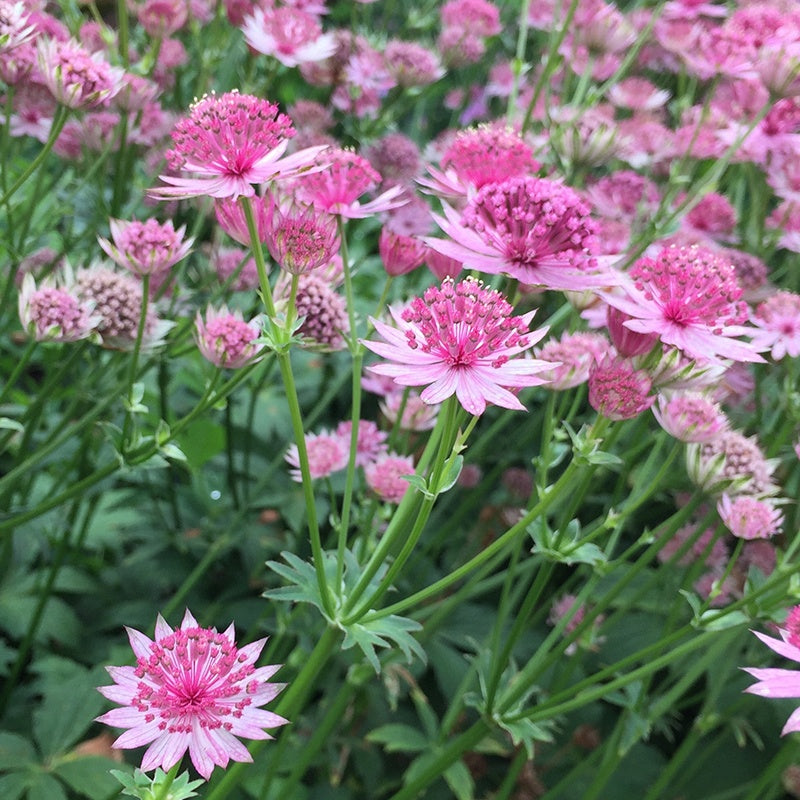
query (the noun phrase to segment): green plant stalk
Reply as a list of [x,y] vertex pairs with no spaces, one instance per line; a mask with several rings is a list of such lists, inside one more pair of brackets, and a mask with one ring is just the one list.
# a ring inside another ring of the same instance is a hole
[[[297,677],[290,684],[272,711],[288,718],[297,715],[302,708],[313,686],[314,681],[329,659],[340,634],[337,629],[327,626]],[[229,767],[220,780],[211,786],[205,800],[223,800],[240,782],[243,770],[249,765],[238,762]],[[254,756],[266,746],[268,740],[258,740],[249,746],[250,753]],[[283,750],[281,743],[289,741],[288,731],[284,730],[277,745]],[[273,759],[273,764],[280,760],[277,751]]]
[[459,759],[461,755],[477,746],[490,731],[490,727],[485,720],[479,719],[469,728],[456,738],[447,743],[441,750],[434,761],[413,780],[391,796],[390,800],[415,800],[421,791],[443,774],[445,770]]
[[578,467],[573,460],[562,475],[539,502],[517,523],[478,554],[448,575],[427,587],[392,605],[379,610],[373,611],[364,617],[363,622],[369,622],[391,614],[400,613],[419,604],[443,591],[466,576],[503,550],[519,536],[536,517],[543,513],[560,493],[565,490],[575,476]]
[[160,786],[154,800],[169,800],[170,796],[170,789],[179,771],[182,759],[181,758],[169,771],[166,775],[164,781]]
[[128,8],[126,0],[117,0],[117,18],[118,40],[118,50],[120,59],[123,66],[127,71],[129,65],[129,31]]
[[10,199],[41,166],[51,151],[66,122],[70,112],[69,107],[59,104],[56,109],[48,137],[43,147],[34,159],[12,185],[0,201],[0,205],[6,205]]
[[350,332],[348,345],[352,359],[351,422],[350,447],[339,524],[336,567],[336,581],[335,592],[339,595],[343,582],[344,556],[347,545],[352,500],[354,488],[359,426],[361,413],[361,378],[364,350],[358,339],[357,324],[355,313],[354,298],[345,224],[344,220],[340,215],[337,220],[340,240],[340,249],[343,266],[344,284]]
[[[130,359],[127,383],[128,397],[128,403],[132,404],[133,387],[137,377],[138,361],[146,325],[149,302],[149,295],[150,275],[146,274],[142,276],[142,295],[139,322],[133,351]],[[133,423],[133,413],[129,406],[125,411],[120,449],[123,455],[127,455],[128,447],[128,441],[132,432],[131,427]]]
[[[317,512],[305,438],[305,431],[288,348],[279,348],[276,354],[289,408],[294,439],[297,447],[309,534],[318,586],[325,613],[329,619],[334,619],[334,607],[324,568],[324,560]],[[272,323],[276,323],[276,310],[269,282],[262,248],[250,198],[242,196],[241,201],[251,242],[251,248],[257,268],[262,298]],[[288,337],[291,331],[286,328],[283,333]]]
[[[676,779],[683,769],[685,763],[696,756],[698,743],[703,736],[695,724],[687,737],[685,737],[667,765],[661,769],[655,782],[648,791],[643,800],[660,800],[668,788],[674,790],[676,786]],[[761,800],[757,796],[754,800]]]
[[493,800],[510,800],[512,793],[516,787],[517,781],[521,772],[528,760],[527,752],[524,747],[519,747],[510,765],[507,770],[502,782],[495,793],[492,796]]
[[27,366],[34,351],[38,344],[37,340],[32,336],[26,342],[24,350],[17,362],[11,374],[0,392],[0,403],[4,402],[9,392],[13,387]]
[[[400,552],[371,596],[356,608],[351,598],[350,613],[345,616],[343,624],[352,624],[366,614],[384,595],[407,561],[424,529],[436,499],[435,493],[433,497],[425,497],[418,512],[412,529],[404,542]],[[435,490],[438,487],[446,458],[450,454],[456,432],[454,428],[458,417],[458,401],[454,395],[446,400],[442,415],[443,421],[441,439],[431,472],[431,478],[428,485]],[[387,539],[388,530],[383,536]],[[409,487],[409,492],[414,490]]]
[[512,126],[516,112],[516,104],[518,99],[520,78],[524,67],[525,51],[528,37],[530,0],[522,0],[519,15],[519,28],[514,59],[512,63],[512,85],[508,101],[506,113],[506,123]]
[[[397,537],[403,534],[406,529],[412,515],[417,511],[420,504],[419,493],[409,490],[405,495],[396,509],[388,526],[367,563],[362,570],[358,581],[346,603],[344,609],[345,615],[351,611],[368,587],[370,582],[381,567],[394,544]],[[440,415],[427,443],[416,469],[415,474],[422,476],[425,472],[428,463],[434,452],[438,452],[439,443],[444,429],[444,415]]]

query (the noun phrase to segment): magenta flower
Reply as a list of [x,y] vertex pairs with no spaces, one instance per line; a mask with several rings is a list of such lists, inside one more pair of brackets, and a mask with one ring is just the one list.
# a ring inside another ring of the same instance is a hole
[[20,292],[18,305],[20,318],[25,329],[38,341],[43,340],[69,342],[90,337],[101,318],[92,314],[93,305],[78,296],[74,286],[71,271],[67,272],[66,285],[52,278],[46,279],[38,288],[32,275],[28,273],[24,276]]
[[188,254],[193,243],[193,238],[184,240],[185,226],[175,230],[171,221],[162,224],[153,219],[142,222],[137,220],[127,221],[110,219],[110,227],[113,243],[98,236],[99,245],[117,264],[139,275],[151,275],[164,272],[181,260]]
[[186,198],[205,195],[217,198],[251,197],[255,195],[254,185],[292,176],[307,170],[323,168],[325,163],[313,161],[325,146],[308,148],[282,158],[294,131],[291,120],[271,102],[233,91],[219,96],[209,94],[192,105],[189,116],[178,121],[172,133],[174,147],[166,153],[171,170],[194,173],[199,177],[185,178],[161,175],[161,179],[170,186],[151,189],[148,194],[159,199]]
[[196,317],[195,338],[202,355],[213,364],[221,368],[237,369],[254,362],[260,357],[262,348],[256,343],[260,333],[257,321],[245,322],[240,311],[231,312],[223,305],[219,310],[208,307],[205,322],[199,312]]
[[656,399],[649,396],[651,381],[646,372],[636,370],[630,361],[607,354],[600,361],[591,367],[588,379],[588,397],[590,405],[600,414],[609,419],[618,421],[634,418],[651,406]]
[[689,357],[705,362],[727,358],[736,361],[763,361],[755,346],[738,338],[743,335],[753,335],[753,329],[741,325],[747,318],[747,307],[740,299],[742,293],[732,264],[717,254],[700,247],[672,247],[665,248],[654,258],[641,258],[630,271],[631,283],[627,286],[625,296],[606,291],[602,293],[606,302],[630,316],[623,324],[633,331],[646,334],[657,334],[662,342],[677,348]]
[[135,629],[126,628],[138,666],[106,667],[115,684],[98,688],[104,696],[121,705],[96,719],[110,726],[129,729],[113,742],[113,747],[127,749],[149,745],[140,767],[145,772],[160,767],[165,771],[177,764],[188,749],[192,764],[204,778],[209,779],[215,765],[225,768],[230,761],[251,762],[252,758],[237,736],[253,739],[271,739],[264,729],[286,725],[287,719],[259,708],[279,695],[285,684],[267,682],[281,665],[254,666],[267,639],[262,639],[238,649],[235,644],[233,623],[221,634],[214,628],[201,628],[187,609],[180,627],[174,631],[159,614],[156,624],[154,641]]
[[[744,692],[772,698],[800,698],[800,672],[793,670],[769,668],[745,668],[743,669],[759,681],[748,688]],[[796,606],[791,609],[784,627],[779,629],[781,640],[753,631],[756,636],[773,651],[785,658],[800,663],[800,606]],[[781,731],[781,735],[800,731],[800,707],[792,713]]]
[[401,196],[404,191],[403,186],[394,186],[370,201],[362,204],[359,198],[366,193],[374,190],[381,181],[381,177],[365,158],[351,151],[340,149],[329,149],[324,156],[327,165],[318,160],[318,170],[297,180],[295,187],[297,199],[329,214],[359,220],[407,203],[407,198]]
[[422,298],[416,298],[402,311],[391,311],[397,328],[374,319],[374,326],[385,342],[363,342],[367,348],[394,363],[373,365],[370,369],[377,374],[390,376],[401,386],[427,386],[420,396],[425,403],[438,403],[455,394],[463,407],[471,414],[482,415],[488,402],[505,408],[525,410],[511,389],[539,385],[545,381],[536,375],[551,366],[544,362],[529,358],[513,358],[538,342],[548,329],[530,331],[528,327],[534,315],[534,310],[522,316],[512,316],[513,308],[499,292],[485,287],[478,281],[468,279],[456,284],[447,279],[439,288],[429,287]]
[[444,203],[445,218],[434,215],[434,219],[451,240],[427,238],[426,243],[434,250],[461,261],[465,267],[492,274],[508,274],[522,283],[554,289],[579,291],[612,283],[607,274],[597,274],[597,260],[591,256],[597,248],[596,223],[589,217],[590,207],[572,190],[554,181],[528,177],[515,177],[496,184],[487,184],[469,201],[462,215]]
[[329,264],[338,251],[340,242],[335,217],[308,206],[302,206],[288,203],[282,204],[270,197],[265,236],[265,240],[271,256],[287,272],[299,275]]

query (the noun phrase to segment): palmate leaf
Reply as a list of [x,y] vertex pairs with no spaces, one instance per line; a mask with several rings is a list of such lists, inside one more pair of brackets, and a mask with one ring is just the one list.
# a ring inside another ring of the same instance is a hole
[[[285,563],[270,561],[267,566],[287,581],[288,586],[267,590],[262,596],[270,599],[309,603],[315,606],[330,624],[340,628],[346,634],[341,648],[348,649],[358,645],[377,674],[380,672],[380,664],[375,648],[399,648],[409,663],[415,656],[426,662],[426,653],[410,633],[421,630],[422,625],[410,619],[393,615],[369,621],[345,625],[338,619],[331,619],[325,612],[314,566],[290,552],[282,552]],[[348,595],[356,585],[361,571],[360,565],[352,552],[345,550],[343,583],[339,596],[334,598],[336,615],[345,606]],[[328,587],[336,584],[336,556],[332,553],[325,553],[325,574]],[[380,569],[367,587],[367,593],[376,587],[385,573],[385,569]]]

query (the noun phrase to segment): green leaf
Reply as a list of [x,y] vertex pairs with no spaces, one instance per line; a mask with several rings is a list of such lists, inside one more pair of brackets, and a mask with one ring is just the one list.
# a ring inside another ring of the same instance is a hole
[[358,645],[376,672],[380,673],[380,664],[374,647],[392,647],[390,641],[400,648],[409,663],[415,655],[425,664],[427,660],[425,652],[416,640],[410,635],[412,631],[422,630],[422,625],[415,621],[395,615],[391,615],[364,623],[355,623],[345,627],[345,638],[342,644],[342,649],[348,649],[354,646]]
[[451,456],[445,461],[443,474],[442,474],[439,485],[436,490],[437,495],[448,491],[455,485],[462,471],[464,460],[464,456],[460,455]]
[[430,746],[429,740],[418,730],[408,725],[400,723],[389,723],[373,730],[366,737],[367,741],[381,744],[386,752],[421,752]]
[[449,766],[445,771],[443,776],[448,785],[455,795],[458,800],[473,800],[474,794],[474,783],[471,775],[465,764],[461,760]]
[[182,431],[176,438],[178,444],[190,466],[194,468],[198,468],[222,451],[225,446],[225,431],[223,427],[209,420],[202,419],[192,424]]
[[414,474],[410,475],[401,476],[401,479],[406,481],[413,487],[427,498],[432,499],[436,496],[429,489],[427,480],[423,477],[419,475]]
[[6,775],[0,776],[0,796],[5,800],[19,800],[24,794],[32,782],[35,778],[35,773],[31,772],[16,772]]
[[50,686],[42,704],[34,713],[33,720],[34,736],[43,754],[48,757],[62,752],[75,743],[92,723],[94,717],[98,715],[102,709],[104,701],[97,689],[95,679],[88,671],[61,683]]
[[88,756],[64,761],[56,765],[53,771],[59,777],[74,791],[93,800],[105,800],[120,787],[111,773],[111,769],[120,765],[110,759],[99,756]]
[[28,800],[67,800],[66,794],[61,784],[56,779],[46,772],[41,771],[34,774],[34,779],[30,784],[28,790]]
[[0,417],[0,429],[7,429],[16,431],[20,432],[24,432],[24,426],[18,421],[11,418],[5,417]]
[[709,610],[700,615],[697,626],[706,630],[717,631],[748,624],[751,620],[744,612],[736,610],[728,612],[721,616],[719,610]]
[[[25,738],[15,733],[0,730],[0,770],[20,770],[25,769],[29,766],[38,762],[36,750],[32,744]],[[5,797],[4,793],[0,793],[0,797]]]

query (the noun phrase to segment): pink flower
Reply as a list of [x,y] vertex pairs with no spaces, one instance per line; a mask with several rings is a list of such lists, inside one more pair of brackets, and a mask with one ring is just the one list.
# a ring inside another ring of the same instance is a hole
[[247,291],[257,289],[259,285],[259,279],[255,259],[251,257],[250,252],[239,248],[232,248],[222,247],[212,251],[210,262],[214,268],[220,281],[224,283],[239,269],[238,275],[232,282],[231,288],[237,291]]
[[600,414],[612,420],[626,420],[637,416],[651,406],[656,398],[649,396],[651,381],[645,372],[635,370],[629,361],[607,355],[591,368],[588,379],[589,393],[588,397],[590,405]]
[[534,159],[532,148],[513,127],[493,122],[458,132],[442,155],[440,162],[442,170],[428,167],[431,178],[418,180],[420,184],[439,196],[461,202],[466,201],[479,189],[488,184],[500,183],[512,177],[522,177],[538,171],[541,165]]
[[111,66],[100,52],[91,54],[75,41],[61,42],[41,36],[38,40],[38,62],[45,83],[55,98],[62,104],[73,109],[89,109],[104,105],[119,91],[122,85],[123,70]]
[[[222,229],[233,239],[243,245],[250,246],[251,240],[242,204],[237,199],[224,198],[216,200],[214,205],[216,219]],[[251,199],[251,203],[259,241],[265,244],[273,210],[271,198],[255,196]]]
[[391,386],[396,391],[390,391],[380,403],[381,412],[392,425],[397,425],[403,430],[420,432],[433,429],[440,409],[440,404],[426,404],[415,390],[397,390],[396,384],[391,380]]
[[497,184],[487,184],[470,200],[462,215],[444,203],[445,219],[434,215],[437,223],[451,240],[427,238],[426,243],[434,250],[461,261],[466,267],[492,274],[505,273],[526,284],[554,289],[579,290],[608,284],[608,277],[592,273],[597,261],[591,256],[596,247],[596,223],[589,218],[589,206],[571,189],[550,180],[518,176]]
[[29,18],[23,2],[12,3],[8,0],[1,0],[0,5],[0,52],[6,53],[27,42],[34,36],[35,26],[29,24]]
[[405,457],[392,453],[388,453],[366,467],[365,472],[366,481],[369,488],[376,492],[383,501],[394,503],[400,503],[411,484],[403,477],[415,474],[413,457]]
[[394,363],[373,365],[370,369],[377,374],[391,376],[400,386],[427,386],[420,396],[425,403],[438,403],[455,394],[463,407],[471,414],[482,415],[488,402],[506,408],[524,410],[524,406],[509,389],[538,385],[544,382],[537,374],[547,368],[546,363],[533,359],[517,359],[513,358],[535,344],[546,334],[546,328],[531,332],[528,327],[534,315],[533,311],[521,316],[511,316],[513,308],[500,293],[468,278],[456,284],[447,279],[440,288],[429,287],[422,298],[416,297],[402,312],[391,310],[397,328],[373,319],[373,324],[385,342],[363,342],[367,348]]
[[181,260],[188,254],[193,243],[192,237],[184,241],[185,226],[175,230],[171,221],[162,224],[153,219],[142,222],[136,220],[126,221],[110,219],[110,227],[113,244],[104,238],[98,237],[101,248],[118,264],[139,275],[151,275],[164,272]]
[[388,276],[398,276],[406,274],[421,266],[426,257],[428,250],[424,243],[416,237],[402,235],[394,232],[387,226],[381,229],[379,240],[379,252]]
[[[387,433],[379,429],[375,422],[367,420],[360,420],[358,426],[355,465],[365,467],[374,462],[386,453],[387,445],[386,446]],[[350,448],[352,421],[343,421],[336,427],[336,435],[340,437],[348,452]]]
[[676,394],[670,397],[659,393],[657,406],[653,406],[653,413],[659,423],[670,435],[683,442],[708,442],[713,440],[719,433],[729,427],[727,418],[719,405],[700,393],[687,392]]
[[209,94],[192,105],[189,116],[178,121],[172,133],[174,146],[166,155],[171,170],[195,173],[197,178],[185,178],[160,175],[162,180],[170,186],[151,189],[148,194],[159,199],[192,197],[205,195],[217,198],[253,197],[255,193],[253,185],[291,176],[310,169],[322,169],[325,163],[313,161],[325,146],[308,148],[282,158],[294,130],[290,119],[279,111],[276,104],[234,91],[218,96]]
[[244,18],[242,28],[247,44],[260,53],[274,57],[287,67],[294,67],[304,63],[321,61],[333,55],[337,49],[336,39],[330,34],[323,34],[316,17],[307,11],[290,7],[266,8],[256,7],[250,16]]
[[738,538],[749,540],[756,539],[767,539],[779,532],[783,519],[783,514],[775,507],[774,503],[767,500],[762,500],[746,495],[741,495],[732,499],[729,495],[723,494],[717,504],[717,509],[721,519],[730,532]]
[[602,294],[607,303],[631,316],[623,325],[636,332],[657,334],[664,343],[677,348],[690,357],[704,361],[719,361],[722,357],[738,361],[763,361],[754,345],[738,340],[741,335],[751,334],[752,330],[739,324],[746,320],[747,310],[740,298],[742,293],[732,264],[709,250],[697,247],[666,247],[654,258],[641,258],[630,271],[631,283],[626,288],[626,297],[607,291]]
[[556,390],[564,390],[575,387],[587,381],[592,366],[601,360],[610,349],[610,342],[602,334],[586,332],[564,333],[560,340],[551,339],[534,352],[537,357],[548,363],[548,370],[542,374],[549,380],[545,388]]
[[61,286],[54,278],[46,279],[38,289],[32,275],[28,273],[24,276],[19,296],[19,315],[24,328],[38,341],[53,341],[70,342],[89,337],[100,321],[100,317],[91,315],[92,305],[78,296],[73,287],[71,273],[67,277],[65,286]]
[[389,72],[400,87],[404,88],[428,85],[438,80],[444,75],[444,71],[436,55],[426,48],[415,42],[391,40],[386,46],[384,54]]
[[[305,443],[309,464],[310,475],[312,479],[324,478],[347,467],[349,455],[349,442],[345,443],[340,435],[323,431],[318,434],[306,434]],[[288,449],[284,459],[294,468],[290,472],[294,481],[302,482],[302,474],[297,444],[291,444]]]
[[400,196],[403,192],[403,186],[393,186],[371,201],[362,204],[359,199],[362,195],[375,189],[381,181],[380,175],[374,170],[366,159],[351,151],[340,149],[330,149],[324,154],[325,163],[318,161],[319,169],[312,174],[305,175],[295,182],[296,195],[299,200],[327,213],[351,219],[362,219],[404,204],[407,200]]
[[246,324],[240,311],[231,312],[224,306],[217,310],[209,306],[204,321],[199,311],[196,317],[195,339],[203,356],[212,363],[221,368],[238,369],[259,359],[261,349],[256,341],[260,334],[258,324],[254,321]]
[[308,206],[287,205],[283,207],[271,197],[270,204],[272,213],[268,218],[266,229],[266,243],[272,257],[286,271],[293,274],[305,273],[330,263],[339,248],[339,239],[335,217]]
[[[769,698],[800,698],[800,672],[786,669],[766,668],[745,668],[743,669],[759,681],[747,688],[746,692]],[[795,606],[789,613],[784,627],[779,628],[780,640],[754,631],[755,635],[772,650],[781,656],[800,663],[800,636],[798,632],[800,625],[800,606]],[[781,735],[800,731],[800,707],[792,713],[781,731]]]
[[230,761],[251,762],[252,757],[236,736],[258,739],[272,739],[263,729],[285,725],[287,720],[259,707],[276,698],[285,685],[267,681],[281,665],[254,667],[266,641],[262,639],[238,649],[235,644],[233,623],[221,634],[214,628],[201,628],[187,609],[180,627],[174,631],[159,614],[156,624],[154,640],[131,628],[126,629],[138,666],[106,667],[115,685],[99,687],[100,693],[120,706],[99,717],[96,721],[127,730],[113,743],[113,747],[127,749],[149,745],[140,767],[145,772],[160,767],[165,771],[177,764],[188,749],[192,764],[204,778],[209,779],[215,765],[225,768]]
[[759,349],[770,350],[773,359],[780,360],[788,356],[794,358],[800,357],[800,295],[786,291],[779,291],[759,305],[751,319],[757,329],[753,336],[753,342]]
[[[295,300],[296,316],[304,320],[297,333],[304,339],[303,345],[326,352],[340,350],[346,347],[344,336],[349,333],[349,321],[345,298],[334,289],[324,267],[314,272],[300,274]],[[283,301],[289,296],[290,282],[276,283],[275,298]]]

